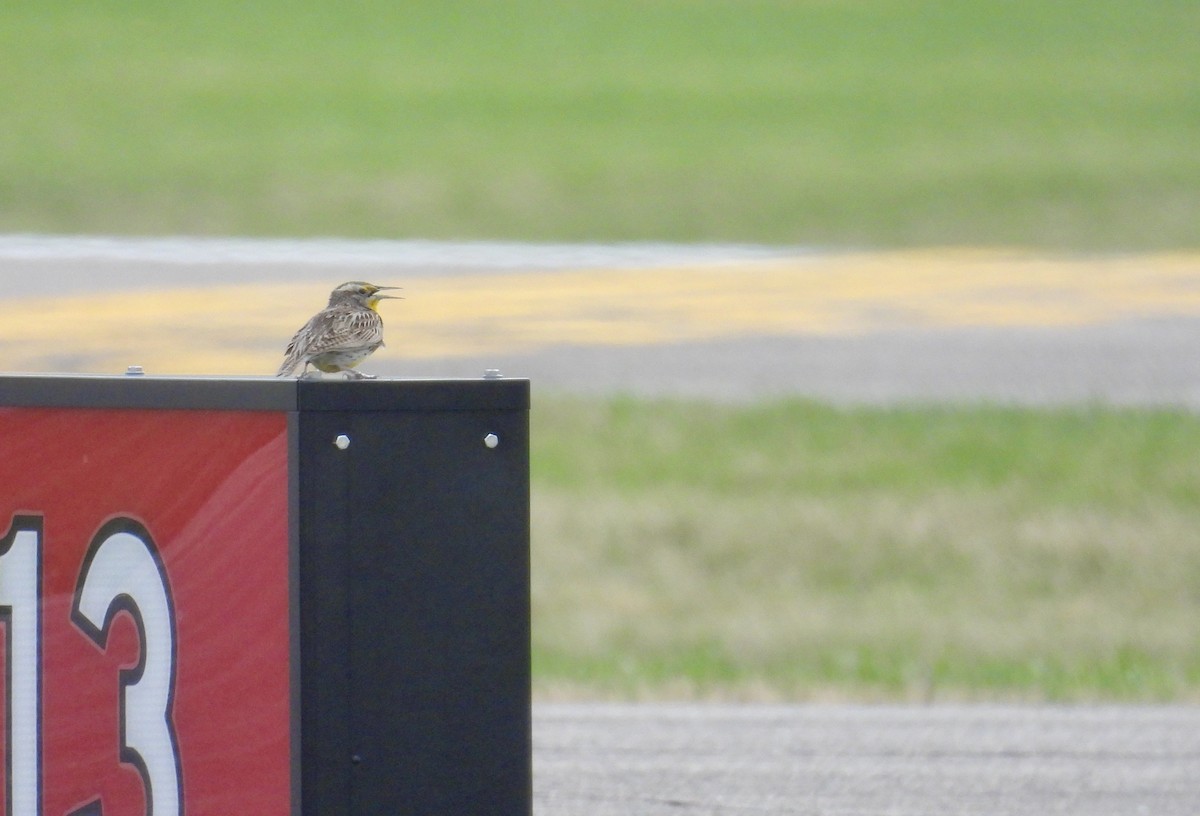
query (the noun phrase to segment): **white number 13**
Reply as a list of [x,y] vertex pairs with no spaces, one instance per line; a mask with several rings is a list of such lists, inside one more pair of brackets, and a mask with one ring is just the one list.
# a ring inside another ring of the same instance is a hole
[[[120,671],[120,760],[136,767],[144,783],[147,816],[179,816],[182,812],[181,768],[172,719],[175,672],[175,617],[167,579],[151,537],[141,525],[129,519],[118,519],[103,526],[88,548],[77,583],[71,617],[76,626],[101,649],[105,648],[113,618],[124,610],[137,626],[141,648],[137,666]],[[7,755],[10,759],[9,812],[13,816],[40,816],[38,783],[41,778],[40,703],[40,577],[41,519],[19,516],[6,538],[0,540],[0,619],[7,623],[8,647]]]

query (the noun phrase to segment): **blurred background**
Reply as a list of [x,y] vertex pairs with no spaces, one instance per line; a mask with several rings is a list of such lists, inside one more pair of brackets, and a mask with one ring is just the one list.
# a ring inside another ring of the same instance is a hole
[[1197,245],[1196,56],[1197,10],[1187,1],[1062,3],[737,1],[465,2],[446,9],[405,2],[302,3],[119,3],[92,1],[4,10],[0,226],[5,232],[394,237],[555,241],[728,241],[820,247],[1014,245],[1087,252],[1173,249]]
[[1200,425],[1193,411],[1200,400],[1200,5],[1184,0],[929,2],[918,0],[609,0],[188,4],[89,0],[68,4],[9,4],[0,9],[0,345],[6,370],[117,373],[137,363],[153,374],[271,374],[290,335],[343,279],[405,286],[405,300],[384,304],[389,344],[367,367],[390,376],[479,376],[485,367],[533,379],[535,687],[541,697],[804,699],[1198,699],[1200,691]]

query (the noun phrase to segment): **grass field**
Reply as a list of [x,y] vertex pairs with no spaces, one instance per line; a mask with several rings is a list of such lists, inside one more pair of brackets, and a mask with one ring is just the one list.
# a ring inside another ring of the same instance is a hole
[[1200,700],[1200,418],[1190,414],[1087,407],[1045,410],[992,407],[872,408],[837,409],[795,400],[743,407],[615,399],[599,402],[563,398],[536,400],[533,415],[535,678],[540,697],[708,697],[761,699]]
[[1200,6],[1190,0],[1096,0],[1084,3],[778,0],[478,0],[449,4],[386,2],[151,3],[86,0],[75,3],[8,3],[0,11],[0,47],[6,67],[0,89],[0,231],[453,237],[457,238],[731,240],[829,246],[992,244],[1095,250],[1200,247],[1200,153],[1194,146],[1200,127]]

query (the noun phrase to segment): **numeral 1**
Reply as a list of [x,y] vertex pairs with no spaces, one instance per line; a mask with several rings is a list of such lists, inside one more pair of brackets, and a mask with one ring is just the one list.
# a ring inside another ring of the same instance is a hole
[[40,614],[41,518],[18,515],[14,520],[8,533],[0,542],[0,619],[5,625],[7,640],[5,720],[6,724],[5,745],[8,813],[14,816],[40,816],[41,747],[40,706]]

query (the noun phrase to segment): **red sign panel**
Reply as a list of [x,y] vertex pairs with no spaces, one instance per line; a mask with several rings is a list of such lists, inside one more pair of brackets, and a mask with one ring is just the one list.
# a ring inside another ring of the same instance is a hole
[[0,409],[0,696],[1,812],[7,816],[284,815],[290,813],[291,781],[287,415],[281,412]]

